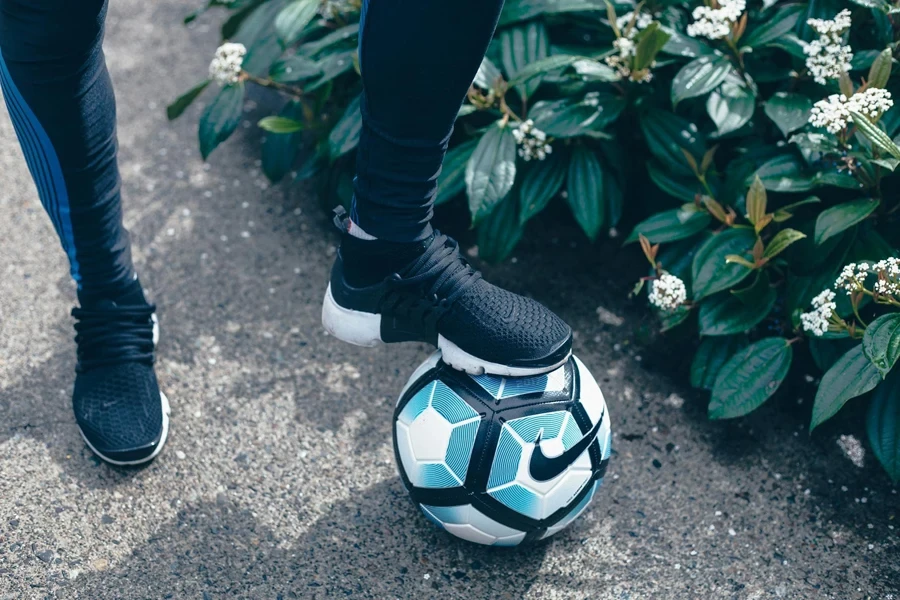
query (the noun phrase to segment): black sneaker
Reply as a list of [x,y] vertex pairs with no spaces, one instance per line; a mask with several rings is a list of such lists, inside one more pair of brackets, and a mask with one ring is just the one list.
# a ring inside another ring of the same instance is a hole
[[456,369],[473,374],[489,373],[504,376],[528,376],[552,371],[564,363],[571,354],[572,333],[567,324],[540,303],[499,288],[485,281],[461,255],[456,241],[437,232],[423,243],[424,250],[404,267],[383,280],[361,287],[350,286],[345,276],[344,250],[348,247],[371,245],[379,243],[351,238],[344,228],[344,239],[333,268],[323,305],[323,324],[327,331],[339,339],[360,346],[374,346],[383,342],[419,341],[429,343],[441,349],[444,362]]
[[77,423],[84,440],[94,453],[102,459],[114,465],[135,465],[148,462],[158,455],[167,440],[170,408],[167,398],[159,389],[153,365],[155,345],[158,334],[154,306],[143,301],[143,293],[139,290],[128,299],[104,300],[74,310],[78,362],[73,397],[73,406]]

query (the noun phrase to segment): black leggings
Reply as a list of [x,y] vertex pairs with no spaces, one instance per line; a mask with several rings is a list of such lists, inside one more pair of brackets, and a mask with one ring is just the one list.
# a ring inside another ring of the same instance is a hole
[[[0,0],[0,82],[5,100],[41,200],[61,240],[79,289],[92,294],[115,293],[134,278],[128,233],[123,226],[119,174],[116,159],[115,97],[102,50],[106,0]],[[360,59],[363,76],[363,128],[358,152],[353,217],[366,232],[382,239],[401,242],[421,239],[429,234],[436,180],[458,110],[492,36],[503,0],[365,0],[360,39]]]

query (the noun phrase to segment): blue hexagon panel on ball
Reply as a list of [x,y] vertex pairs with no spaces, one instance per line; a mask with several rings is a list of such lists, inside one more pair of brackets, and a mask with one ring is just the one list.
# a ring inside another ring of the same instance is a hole
[[546,538],[571,524],[586,508],[601,484],[610,456],[610,422],[604,397],[595,379],[580,360],[574,356],[561,367],[545,375],[521,378],[466,374],[445,365],[438,350],[413,373],[399,398],[394,417],[394,447],[400,474],[413,500],[429,520],[457,537],[481,544],[511,546]]

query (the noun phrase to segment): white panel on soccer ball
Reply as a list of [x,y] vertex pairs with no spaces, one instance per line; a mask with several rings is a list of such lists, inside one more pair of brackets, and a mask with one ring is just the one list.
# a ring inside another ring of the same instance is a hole
[[439,462],[444,460],[454,426],[449,422],[432,407],[428,407],[409,425],[409,436],[416,461],[430,461]]
[[578,505],[572,508],[571,512],[555,524],[547,529],[540,539],[544,539],[551,536],[565,528],[577,519],[586,509],[600,485],[600,480],[592,484],[592,488],[580,502]]
[[440,507],[420,505],[423,511],[435,522],[441,525],[449,532],[462,539],[486,545],[511,546],[516,545],[522,541],[526,533],[506,526],[487,516],[470,504],[453,507]]

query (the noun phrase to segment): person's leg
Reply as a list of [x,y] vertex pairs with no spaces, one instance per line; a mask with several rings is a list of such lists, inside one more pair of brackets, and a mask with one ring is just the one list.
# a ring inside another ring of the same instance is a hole
[[425,239],[431,232],[432,205],[437,189],[437,179],[458,112],[491,40],[504,0],[364,0],[360,37],[360,64],[364,88],[361,106],[363,124],[357,157],[354,205],[351,218],[367,233],[379,239],[397,242],[409,242]]
[[4,99],[41,200],[60,239],[77,286],[81,307],[75,309],[78,352],[78,363],[73,403],[79,427],[92,449],[111,462],[141,462],[156,454],[164,442],[168,422],[166,402],[158,389],[153,369],[154,307],[146,302],[132,265],[129,236],[122,223],[119,173],[116,159],[115,100],[102,49],[106,0],[0,0],[0,82]]
[[460,254],[455,241],[432,230],[430,223],[437,180],[458,110],[477,71],[495,29],[503,0],[364,0],[360,34],[360,64],[363,82],[362,129],[358,151],[354,201],[350,216],[338,223],[345,231],[323,307],[323,324],[337,338],[361,345],[414,340],[429,342],[442,349],[444,362],[471,373],[523,376],[547,372],[562,365],[571,354],[571,329],[543,305],[486,283]]

